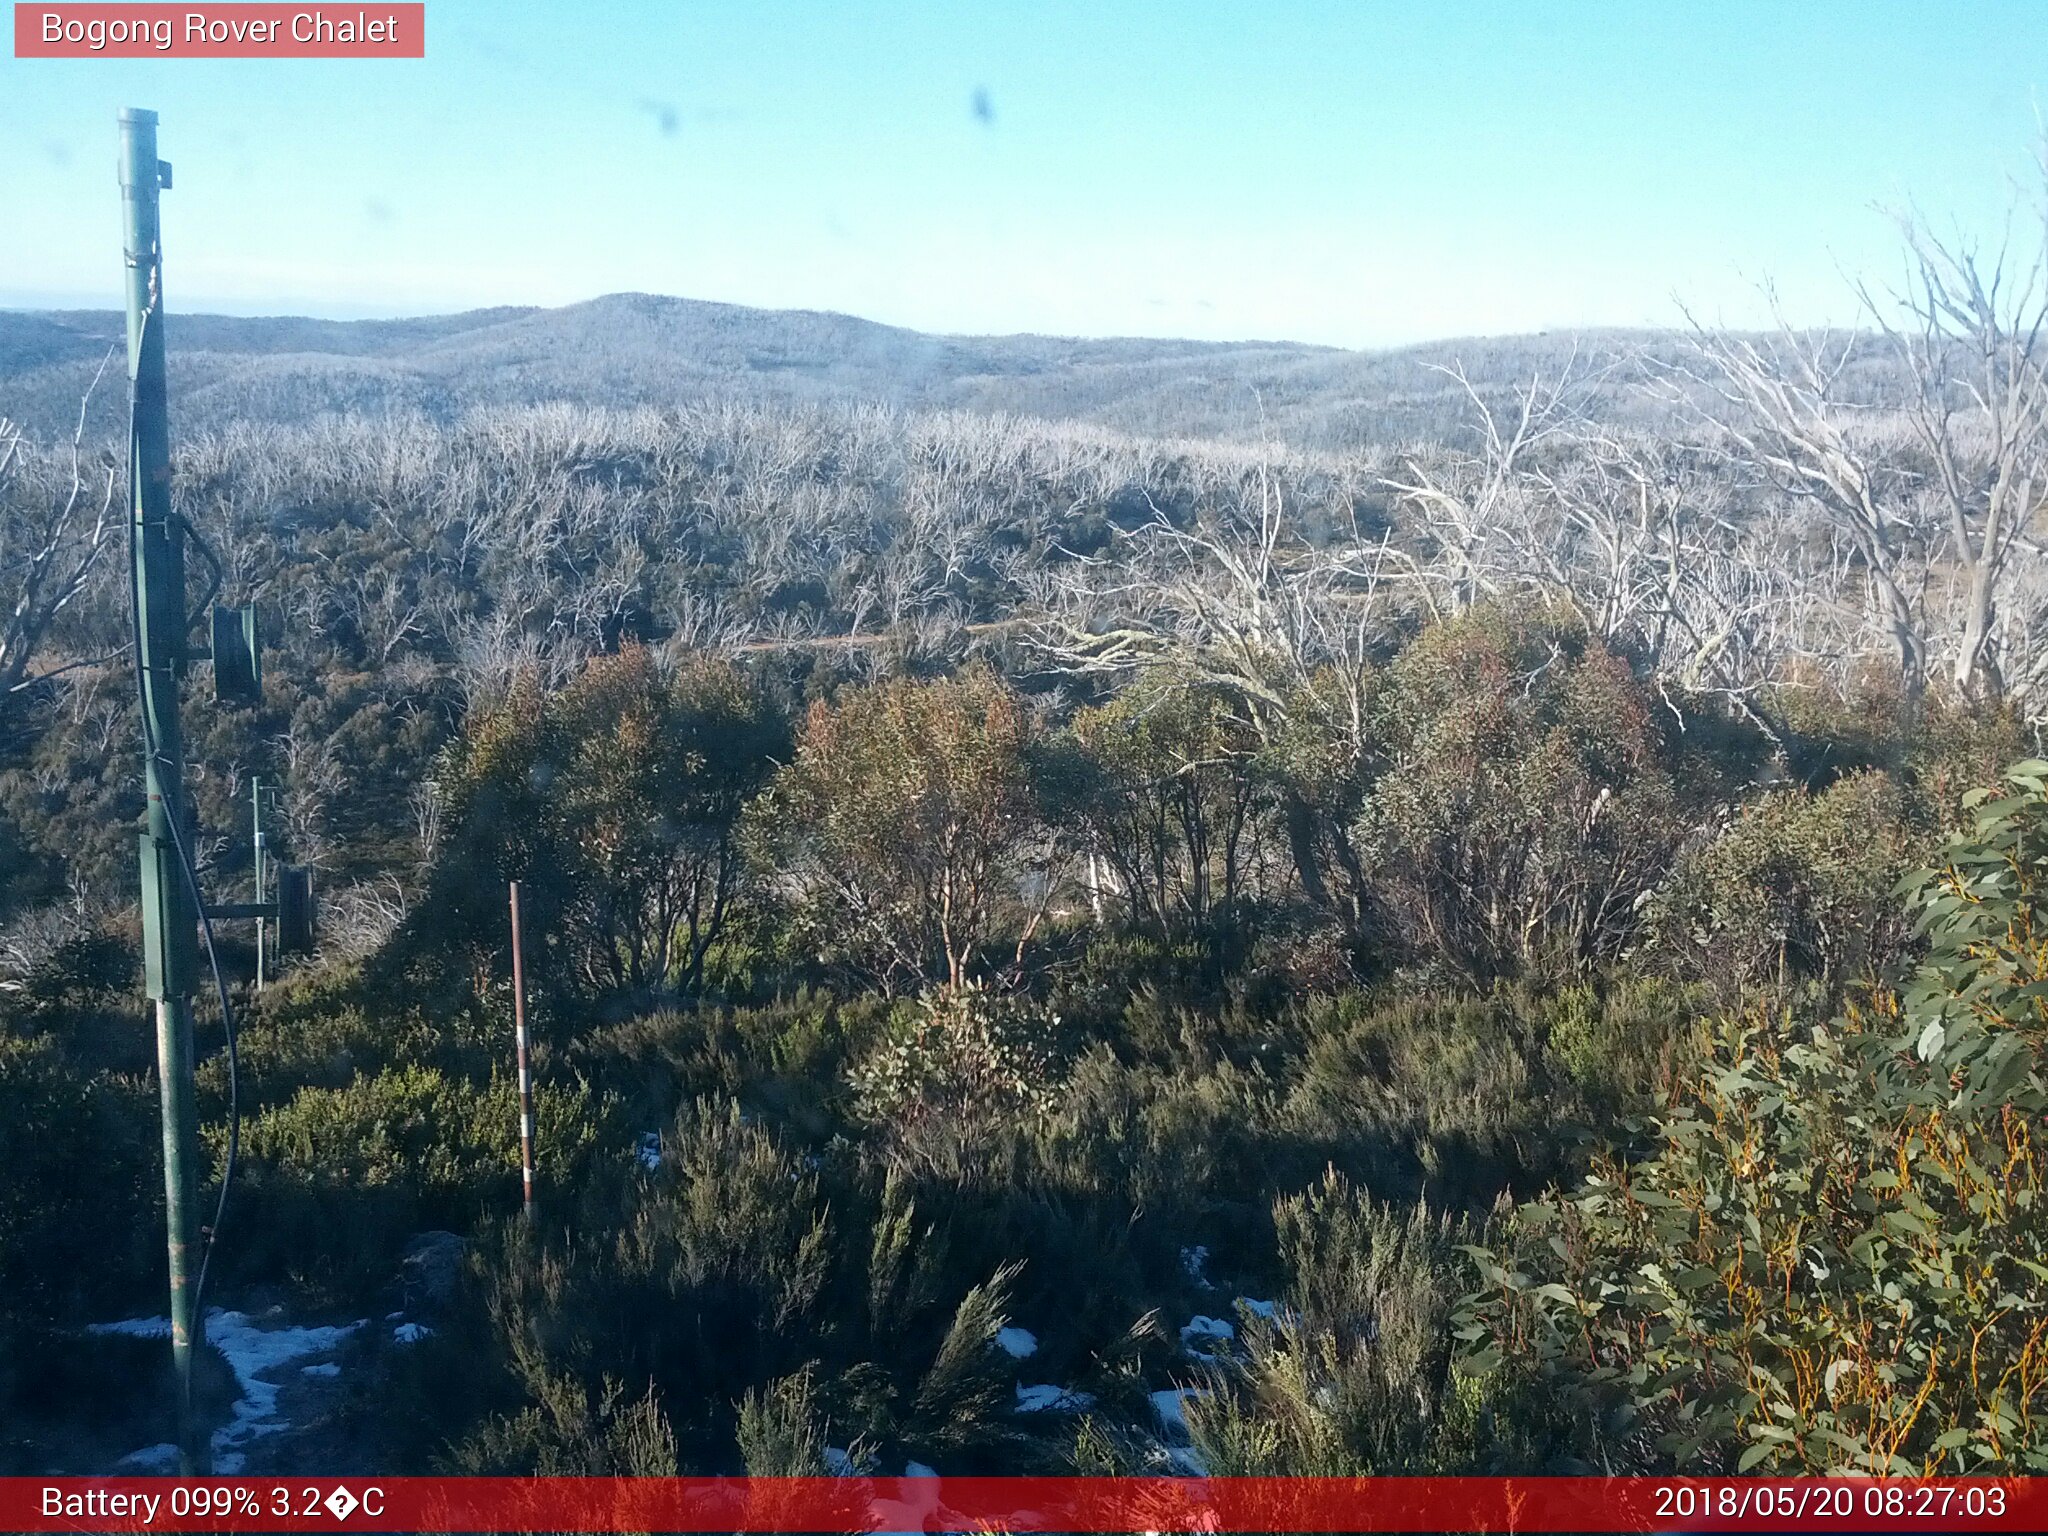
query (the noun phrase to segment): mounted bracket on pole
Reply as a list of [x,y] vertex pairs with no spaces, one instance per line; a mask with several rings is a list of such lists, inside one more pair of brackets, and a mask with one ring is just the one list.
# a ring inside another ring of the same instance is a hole
[[216,702],[254,706],[262,702],[262,667],[256,608],[252,605],[232,607],[214,606],[211,618],[211,654]]
[[206,906],[207,916],[217,920],[272,920],[278,924],[281,952],[308,955],[313,952],[316,908],[311,869],[280,864],[277,868],[278,898],[274,901],[217,903]]
[[278,895],[276,905],[280,950],[286,953],[309,955],[313,952],[316,920],[316,904],[311,869],[281,864],[277,871]]

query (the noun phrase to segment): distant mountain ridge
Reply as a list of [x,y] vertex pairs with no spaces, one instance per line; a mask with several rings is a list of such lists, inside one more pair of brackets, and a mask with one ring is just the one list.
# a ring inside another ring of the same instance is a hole
[[[1563,361],[1571,339],[1549,336],[1488,339],[1370,353],[1292,342],[933,335],[830,312],[761,309],[629,292],[557,308],[509,307],[419,318],[346,321],[169,313],[166,324],[175,431],[204,430],[238,419],[290,420],[332,412],[417,412],[444,419],[478,406],[560,400],[597,405],[672,404],[713,394],[801,403],[870,400],[906,407],[1005,411],[1093,422],[1150,435],[1247,436],[1264,429],[1314,447],[1433,434],[1460,391],[1429,365],[1461,357],[1477,379],[1502,382]],[[117,311],[0,311],[0,410],[37,433],[69,432],[85,382],[124,328]],[[119,388],[104,387],[94,415],[117,411]]]

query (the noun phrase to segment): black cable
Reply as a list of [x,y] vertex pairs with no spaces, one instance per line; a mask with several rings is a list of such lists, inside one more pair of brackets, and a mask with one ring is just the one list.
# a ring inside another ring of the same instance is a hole
[[[239,1158],[239,1073],[237,1031],[211,925],[195,868],[180,830],[180,806],[166,798],[165,818],[187,887],[200,920],[205,946],[222,1016],[228,1064],[228,1146],[214,1219],[208,1231],[193,1295],[193,1311],[201,1317],[212,1251],[223,1223]],[[156,738],[145,677],[140,578],[135,552],[138,493],[139,443],[136,426],[138,383],[131,378],[129,433],[129,508],[126,523],[134,672],[147,760],[160,773],[170,765]],[[144,339],[155,312],[154,301],[142,313],[139,337]],[[180,636],[190,626],[180,626]]]

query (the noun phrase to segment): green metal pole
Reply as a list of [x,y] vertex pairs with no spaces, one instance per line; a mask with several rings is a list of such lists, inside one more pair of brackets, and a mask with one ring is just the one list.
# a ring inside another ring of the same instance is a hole
[[186,661],[186,618],[182,532],[172,517],[158,195],[168,176],[156,153],[156,113],[130,108],[120,114],[128,346],[134,421],[130,472],[148,824],[141,840],[141,886],[146,987],[155,1007],[162,1116],[173,1362],[178,1402],[182,1471],[205,1474],[210,1459],[193,1400],[193,1359],[203,1344],[203,1321],[197,1310],[196,1180],[198,1149],[191,997],[197,972],[196,922],[178,846],[191,847],[182,781],[179,686]]

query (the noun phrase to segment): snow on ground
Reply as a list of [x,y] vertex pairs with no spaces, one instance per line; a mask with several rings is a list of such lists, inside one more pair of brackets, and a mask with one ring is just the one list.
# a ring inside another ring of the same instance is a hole
[[393,1342],[402,1345],[414,1344],[432,1335],[434,1329],[416,1322],[404,1322],[395,1327],[392,1334]]
[[1278,1304],[1271,1300],[1262,1300],[1245,1297],[1239,1297],[1236,1302],[1237,1306],[1252,1314],[1264,1319],[1271,1320],[1277,1315]]
[[1185,1407],[1189,1401],[1210,1396],[1211,1392],[1200,1387],[1157,1390],[1148,1395],[1168,1442],[1164,1448],[1168,1472],[1174,1476],[1208,1477],[1208,1469],[1191,1445]]
[[336,1362],[324,1362],[300,1367],[301,1374],[308,1377],[329,1378],[339,1377],[340,1367]]
[[849,1477],[861,1475],[859,1468],[845,1449],[828,1446],[822,1452],[823,1460],[828,1471],[832,1476]]
[[[291,1428],[278,1414],[279,1383],[265,1378],[267,1374],[337,1348],[366,1321],[326,1327],[262,1327],[244,1313],[211,1308],[205,1320],[205,1340],[226,1358],[242,1394],[233,1407],[233,1418],[214,1433],[212,1447],[215,1472],[231,1475],[242,1470],[246,1442]],[[169,1319],[154,1317],[91,1325],[89,1331],[152,1338],[169,1337]]]
[[905,1477],[931,1478],[939,1475],[935,1469],[925,1464],[913,1460],[906,1463]]
[[88,1325],[88,1332],[98,1334],[116,1334],[144,1338],[168,1338],[170,1331],[170,1321],[162,1317],[141,1319],[130,1319],[117,1322]]
[[1185,1404],[1189,1400],[1210,1396],[1206,1389],[1194,1388],[1171,1388],[1151,1392],[1149,1397],[1161,1425],[1169,1432],[1183,1439],[1187,1438],[1188,1428],[1185,1413]]
[[1184,1347],[1193,1348],[1197,1343],[1226,1342],[1234,1339],[1236,1331],[1234,1325],[1224,1319],[1202,1315],[1196,1315],[1178,1331]]
[[662,1161],[662,1139],[659,1132],[647,1132],[639,1136],[636,1148],[636,1156],[639,1163],[643,1168],[650,1170],[658,1169]]
[[1019,1382],[1015,1387],[1018,1412],[1080,1412],[1092,1406],[1095,1398],[1089,1393],[1052,1384],[1039,1384],[1027,1385]]
[[1181,1248],[1180,1260],[1188,1279],[1196,1284],[1206,1286],[1210,1283],[1205,1273],[1210,1251],[1206,1245],[1197,1244]]
[[[901,1499],[872,1498],[867,1515],[881,1536],[920,1536],[930,1527],[939,1509],[939,1492],[935,1486],[930,1488],[900,1489],[906,1496]],[[912,1462],[905,1479],[920,1479],[937,1474]]]
[[1021,1360],[1035,1354],[1039,1345],[1036,1336],[1026,1329],[1006,1326],[999,1330],[996,1341],[999,1347],[1013,1358]]
[[179,1470],[180,1456],[178,1445],[170,1443],[160,1443],[131,1452],[116,1464],[114,1471],[147,1474],[174,1474]]

